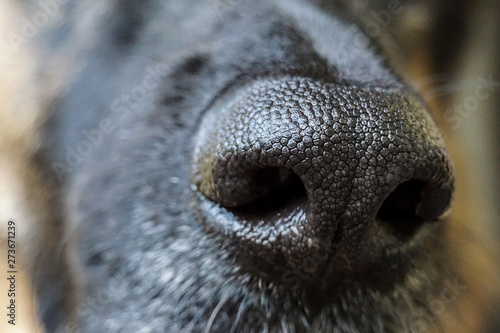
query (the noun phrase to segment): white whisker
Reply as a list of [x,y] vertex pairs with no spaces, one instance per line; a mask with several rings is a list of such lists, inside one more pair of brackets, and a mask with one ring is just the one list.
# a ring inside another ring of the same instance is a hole
[[219,302],[213,311],[210,317],[205,330],[205,333],[209,333],[212,327],[216,317],[221,308],[224,304],[227,299],[228,298],[224,295],[220,300]]

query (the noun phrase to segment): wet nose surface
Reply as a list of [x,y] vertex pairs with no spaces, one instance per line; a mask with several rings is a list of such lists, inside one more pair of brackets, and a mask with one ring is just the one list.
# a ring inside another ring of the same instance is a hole
[[257,81],[219,100],[205,114],[197,133],[192,162],[192,180],[196,205],[205,227],[222,238],[230,240],[246,263],[265,271],[279,271],[285,268],[300,266],[303,261],[321,250],[330,257],[339,252],[348,257],[350,267],[377,259],[383,253],[405,245],[426,224],[436,223],[449,207],[453,189],[452,166],[439,133],[424,107],[415,97],[376,88],[365,88],[318,82],[311,79],[290,77],[281,79]]

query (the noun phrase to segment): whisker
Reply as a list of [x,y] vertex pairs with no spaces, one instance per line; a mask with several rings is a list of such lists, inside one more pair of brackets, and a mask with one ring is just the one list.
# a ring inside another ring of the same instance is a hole
[[228,298],[224,295],[223,295],[215,308],[212,313],[207,324],[205,331],[205,333],[209,333],[214,323],[216,317],[218,313],[226,301],[227,299]]
[[235,333],[236,331],[236,329],[244,309],[244,303],[246,299],[246,296],[241,299],[237,314],[234,322],[231,328],[230,333]]

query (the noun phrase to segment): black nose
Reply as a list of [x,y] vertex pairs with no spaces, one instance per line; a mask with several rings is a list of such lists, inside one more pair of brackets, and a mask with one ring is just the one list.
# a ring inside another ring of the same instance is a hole
[[195,186],[196,202],[206,227],[230,242],[238,249],[239,257],[248,261],[257,260],[259,269],[278,270],[298,266],[320,249],[332,256],[337,252],[348,257],[351,266],[379,258],[390,249],[397,250],[412,239],[424,225],[437,221],[449,207],[453,188],[452,167],[440,135],[425,109],[416,97],[401,92],[324,83],[302,78],[259,81],[219,99],[205,115],[195,140],[192,181]]

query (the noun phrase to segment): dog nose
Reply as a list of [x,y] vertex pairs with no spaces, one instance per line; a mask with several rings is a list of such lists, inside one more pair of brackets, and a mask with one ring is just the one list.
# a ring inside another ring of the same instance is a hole
[[449,208],[453,190],[453,172],[451,163],[439,132],[422,103],[415,96],[396,90],[360,87],[318,82],[310,78],[288,78],[257,81],[217,100],[203,117],[196,137],[192,163],[192,182],[198,209],[204,225],[238,248],[247,265],[258,259],[258,269],[278,270],[298,266],[306,259],[321,249],[331,257],[338,253],[349,258],[350,265],[375,260],[390,248],[396,250],[414,237],[424,225],[437,223]]

